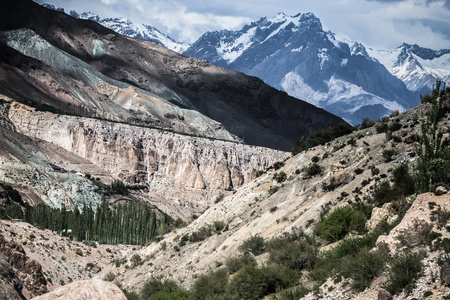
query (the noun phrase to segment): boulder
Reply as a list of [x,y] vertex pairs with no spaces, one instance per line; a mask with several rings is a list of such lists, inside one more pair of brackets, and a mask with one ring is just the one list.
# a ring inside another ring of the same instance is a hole
[[117,286],[112,283],[108,282],[98,279],[88,280],[76,281],[66,285],[58,288],[46,294],[33,298],[33,300],[57,300],[61,299],[84,300],[127,300],[125,295]]
[[392,299],[392,296],[389,291],[385,290],[386,289],[381,289],[380,291],[379,289],[378,296],[378,300],[388,300]]
[[434,194],[439,196],[440,195],[446,194],[447,193],[447,189],[446,188],[442,186],[439,186],[435,189]]

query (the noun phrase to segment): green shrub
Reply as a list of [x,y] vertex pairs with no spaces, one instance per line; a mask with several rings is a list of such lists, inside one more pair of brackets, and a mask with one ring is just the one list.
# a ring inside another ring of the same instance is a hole
[[284,166],[285,163],[281,161],[277,161],[279,162],[276,162],[268,169],[273,168],[275,170],[277,170]]
[[274,187],[270,187],[268,191],[269,196],[275,194],[279,189],[279,187],[277,186],[272,186]]
[[243,267],[234,277],[231,283],[231,287],[238,295],[238,299],[246,299],[250,300],[255,299],[260,299],[265,296],[294,285],[297,281],[299,277],[298,273],[290,269],[270,266],[266,266],[259,268],[247,265]]
[[229,273],[232,274],[240,270],[243,266],[250,265],[256,266],[256,261],[249,253],[245,252],[244,254],[238,257],[229,258],[226,262],[226,266]]
[[191,298],[191,294],[178,286],[175,282],[168,280],[163,282],[159,280],[155,279],[151,279],[145,283],[143,288],[141,292],[141,299],[156,300],[170,300],[185,299],[187,300]]
[[221,231],[225,228],[225,222],[223,221],[219,221],[217,220],[213,222],[213,227],[215,231],[219,233]]
[[388,132],[388,124],[384,123],[379,123],[381,124],[377,124],[375,128],[376,128],[376,132],[379,133],[384,133]]
[[382,155],[385,159],[387,163],[388,162],[392,161],[392,156],[396,154],[396,151],[393,149],[385,149],[384,151],[383,149]]
[[304,171],[308,176],[312,177],[318,175],[322,173],[322,168],[319,164],[315,163],[313,163],[305,167],[304,167],[302,171]]
[[342,262],[340,267],[341,273],[343,276],[353,279],[352,286],[354,289],[360,292],[365,290],[370,284],[373,278],[379,274],[384,265],[385,261],[384,255],[378,252],[371,252],[369,248],[364,248],[353,256],[347,256]]
[[202,241],[211,236],[212,236],[212,230],[211,226],[207,225],[204,225],[204,226],[200,228],[196,231],[191,233],[190,237],[189,235],[189,240],[192,242],[197,242]]
[[240,245],[238,249],[242,252],[246,252],[247,251],[252,253],[257,256],[263,253],[265,249],[265,243],[264,239],[260,236],[258,235],[254,235],[256,236],[252,236],[246,240]]
[[132,268],[139,266],[139,265],[143,264],[143,261],[140,255],[139,254],[135,254],[131,257],[130,261],[132,264]]
[[423,266],[421,262],[422,256],[418,253],[408,252],[406,253],[401,253],[393,257],[390,262],[390,268],[388,274],[388,278],[387,283],[385,287],[391,294],[396,294],[400,293],[404,290],[408,293],[413,289],[416,281],[419,277]]
[[275,295],[274,295],[273,299],[280,300],[293,300],[300,299],[307,295],[307,294],[312,291],[305,286],[305,285],[301,284],[294,287],[281,290]]
[[396,122],[397,123],[392,123],[389,127],[389,131],[394,132],[399,130],[403,127],[402,126],[401,124]]
[[223,268],[214,272],[211,272],[205,275],[200,276],[195,282],[192,288],[192,298],[200,300],[215,299],[235,299],[234,295],[232,295],[232,292],[228,283],[228,274]]
[[216,197],[215,202],[216,204],[220,202],[224,199],[225,195],[222,193],[221,193]]
[[379,234],[377,233],[369,233],[361,237],[353,238],[347,238],[341,241],[338,245],[334,247],[330,250],[323,254],[328,257],[332,257],[338,259],[347,256],[354,256],[364,248],[368,248],[370,249],[374,247],[378,238]]
[[280,183],[284,182],[287,178],[287,174],[284,172],[282,171],[278,173],[276,172],[274,173],[273,178],[275,180],[279,183]]
[[391,188],[391,187],[388,181],[384,181],[379,184],[376,184],[374,189],[373,196],[373,200],[376,206],[379,207],[386,203],[391,202],[399,197],[400,195],[399,191],[395,189]]
[[314,241],[306,238],[304,238],[294,241],[290,241],[286,240],[282,241],[283,245],[278,244],[275,248],[274,245],[276,242],[272,241],[268,243],[272,243],[270,253],[270,258],[272,262],[282,266],[285,266],[295,270],[312,269],[318,259],[318,250],[317,246]]
[[326,216],[323,220],[319,222],[318,229],[319,235],[329,241],[333,242],[337,241],[341,239],[348,233],[355,230],[361,233],[365,230],[365,224],[367,220],[365,216],[361,212],[355,211],[351,206],[347,206],[337,208]]
[[375,125],[375,122],[367,118],[365,118],[361,124],[361,129],[363,129],[371,127]]

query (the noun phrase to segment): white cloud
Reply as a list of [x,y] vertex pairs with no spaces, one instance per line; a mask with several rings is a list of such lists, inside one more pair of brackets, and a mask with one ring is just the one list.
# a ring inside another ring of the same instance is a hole
[[116,2],[116,0],[101,0],[101,2],[107,5],[108,5],[112,4]]
[[238,29],[245,23],[256,20],[263,16],[271,17],[280,12],[292,15],[302,12],[312,12],[320,18],[325,29],[363,43],[369,46],[390,49],[398,46],[403,42],[416,43],[424,47],[435,48],[450,48],[450,6],[447,1],[439,0],[401,0],[397,1],[377,0],[301,0],[248,0],[244,1],[238,0],[216,1],[196,0],[183,1],[177,0],[35,0],[41,3],[47,1],[57,6],[65,7],[67,11],[75,8],[78,12],[91,11],[105,17],[114,17],[121,16],[126,17],[136,22],[152,25],[165,32],[177,40],[192,42],[207,31],[226,29]]

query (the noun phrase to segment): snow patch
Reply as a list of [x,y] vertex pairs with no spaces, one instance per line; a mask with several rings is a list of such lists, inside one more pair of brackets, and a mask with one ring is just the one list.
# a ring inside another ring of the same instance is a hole
[[234,61],[247,49],[253,44],[252,39],[254,37],[257,27],[253,27],[236,39],[234,42],[230,43],[221,40],[219,47],[217,48],[217,52],[221,58],[225,60],[229,63]]
[[104,45],[102,41],[98,40],[93,40],[92,43],[92,47],[93,57],[96,58],[100,57],[104,55],[108,55],[108,52],[104,50]]

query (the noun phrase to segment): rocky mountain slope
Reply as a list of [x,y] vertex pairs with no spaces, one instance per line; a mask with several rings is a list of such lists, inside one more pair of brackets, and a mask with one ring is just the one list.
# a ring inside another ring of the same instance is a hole
[[[169,36],[161,32],[153,26],[142,24],[134,24],[131,20],[123,18],[102,18],[98,15],[88,12],[79,13],[72,10],[69,14],[73,17],[79,19],[90,20],[98,23],[105,27],[109,28],[120,34],[154,43],[179,53],[183,52],[190,46],[185,43],[179,43]],[[46,8],[65,13],[63,8],[56,7],[50,4],[42,4]]]
[[333,33],[324,31],[319,19],[311,13],[302,13],[291,17],[281,13],[273,18],[264,18],[244,26],[241,30],[231,31],[227,30],[204,33],[184,54],[207,60],[214,64],[258,77],[268,84],[284,91],[293,96],[323,108],[343,118],[353,124],[360,124],[363,118],[377,119],[394,110],[402,110],[418,105],[417,94],[408,90],[403,82],[388,72],[383,65],[369,57],[363,45],[353,42],[339,41]]
[[[192,288],[195,281],[203,274],[209,274],[227,266],[229,259],[243,255],[239,246],[246,240],[255,236],[263,237],[267,242],[275,238],[286,238],[298,234],[312,234],[323,213],[360,201],[370,204],[374,192],[383,181],[392,179],[392,170],[405,163],[413,163],[416,159],[411,139],[417,132],[417,116],[423,108],[418,108],[391,119],[386,124],[402,124],[401,129],[393,131],[387,142],[385,133],[378,133],[374,127],[355,132],[325,145],[315,147],[288,159],[276,169],[268,170],[254,181],[244,186],[209,208],[196,220],[186,227],[170,233],[159,242],[128,256],[139,255],[143,261],[142,265],[131,268],[110,265],[102,274],[113,273],[116,281],[138,292],[146,280],[153,278],[174,280],[186,288]],[[413,240],[406,247],[398,233],[414,232],[413,219],[426,220],[440,234],[441,240],[450,238],[450,234],[437,223],[436,217],[429,219],[428,215],[436,215],[435,207],[448,212],[449,194],[434,196],[424,194],[407,198],[402,206],[409,207],[402,222],[385,236],[381,235],[376,244],[381,249],[386,242],[392,255],[423,246],[420,241],[416,245]],[[326,299],[375,299],[387,278],[386,272],[376,277],[368,289],[361,293],[356,292],[348,282],[342,286],[331,278],[306,299],[315,299],[322,297]],[[423,261],[425,267],[416,288],[412,292],[415,297],[420,298],[429,290],[435,295],[447,295],[450,291],[443,281],[437,279],[443,267],[436,262],[444,254],[430,246],[428,258]],[[366,226],[370,233],[383,223],[398,224],[399,216],[398,203],[392,202],[373,209],[371,217]],[[318,175],[308,175],[304,169],[317,160],[323,171]],[[220,229],[198,240],[191,239],[195,234],[199,234],[209,227],[214,228],[218,224],[224,224]],[[267,264],[270,258],[267,252],[255,257],[259,267]],[[328,244],[320,240],[323,247],[321,251],[336,247],[340,243]],[[395,149],[394,154],[388,160],[385,152],[389,149]],[[441,124],[447,128],[450,121],[448,114]],[[402,293],[394,299],[404,299],[408,296]],[[278,181],[280,172],[287,175]],[[361,237],[355,232],[350,235],[355,238]]]
[[67,237],[63,237],[49,230],[39,229],[24,222],[0,221],[0,254],[5,256],[10,265],[12,270],[16,273],[17,278],[9,276],[11,282],[15,284],[27,299],[40,295],[75,281],[88,280],[93,277],[110,263],[117,259],[122,259],[124,255],[132,250],[132,246],[102,245],[95,246],[72,241]]
[[408,89],[422,93],[430,93],[430,88],[438,77],[445,82],[450,82],[450,49],[434,50],[416,45],[410,45],[405,43],[395,49],[390,51],[370,49],[367,50],[369,55],[373,57],[383,64],[391,73],[406,83]]

